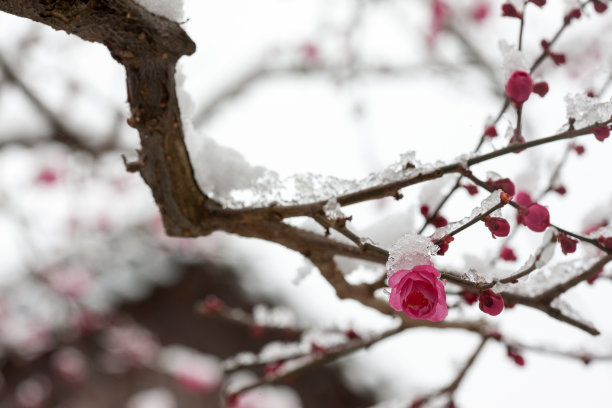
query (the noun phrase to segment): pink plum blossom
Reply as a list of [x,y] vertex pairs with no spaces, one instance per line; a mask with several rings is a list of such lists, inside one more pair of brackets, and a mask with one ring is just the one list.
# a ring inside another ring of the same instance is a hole
[[510,230],[510,226],[508,221],[503,218],[499,217],[493,217],[487,216],[484,220],[486,227],[491,231],[493,238],[499,237],[503,237],[508,236]]
[[510,77],[507,82],[505,87],[506,95],[516,103],[522,103],[526,101],[529,97],[533,90],[533,83],[531,77],[528,72],[522,71],[515,71]]
[[389,279],[389,285],[391,288],[391,293],[389,302],[391,307],[395,310],[402,311],[409,317],[415,319],[422,319],[436,322],[441,321],[448,315],[448,308],[446,302],[446,296],[443,284],[438,278],[440,274],[432,265],[418,265],[410,270],[397,270]]
[[501,295],[497,294],[490,290],[483,291],[479,295],[479,306],[480,310],[484,312],[493,316],[499,315],[502,311],[504,307],[504,301]]
[[565,254],[572,253],[576,251],[577,242],[579,242],[576,240],[571,238],[564,234],[559,234],[557,239],[561,246],[563,254]]
[[511,248],[505,246],[501,249],[500,253],[500,257],[502,260],[509,261],[514,261],[518,260],[514,252]]
[[530,229],[535,232],[543,232],[550,225],[549,214],[548,210],[543,206],[536,203],[532,203],[528,207],[519,209],[521,214],[522,222]]

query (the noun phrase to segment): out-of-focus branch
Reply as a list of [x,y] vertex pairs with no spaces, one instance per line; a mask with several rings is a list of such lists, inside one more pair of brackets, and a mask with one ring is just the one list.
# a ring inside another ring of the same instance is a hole
[[[112,150],[114,141],[110,141],[98,146],[94,146],[84,142],[84,136],[76,134],[67,128],[56,114],[41,100],[37,96],[21,79],[6,60],[0,53],[0,69],[5,74],[5,78],[18,88],[42,115],[51,126],[53,130],[50,139],[55,142],[63,144],[72,149],[85,152],[93,156],[97,156],[107,151]],[[32,146],[48,140],[44,139],[36,139],[30,140],[20,139],[0,140],[0,149],[4,146],[16,144],[26,146]]]

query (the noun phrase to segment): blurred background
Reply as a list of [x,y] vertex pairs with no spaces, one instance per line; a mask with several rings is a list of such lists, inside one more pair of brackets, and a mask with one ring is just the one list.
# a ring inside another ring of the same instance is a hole
[[[243,351],[257,352],[272,342],[298,341],[301,327],[340,333],[373,334],[393,325],[393,320],[350,300],[341,301],[319,273],[299,255],[274,244],[217,233],[193,240],[166,238],[151,193],[138,175],[126,172],[120,155],[134,157],[139,144],[137,132],[128,126],[124,71],[103,46],[0,12],[0,407],[93,407],[161,408],[222,406],[222,384],[262,374],[262,366],[249,372],[223,373],[223,361]],[[400,159],[400,155],[413,150],[419,162],[448,162],[474,149],[484,129],[501,109],[507,70],[517,61],[500,51],[500,41],[517,44],[519,20],[501,17],[501,1],[312,0],[210,1],[186,0],[183,27],[197,44],[197,53],[179,61],[185,89],[193,100],[193,121],[198,133],[240,152],[250,164],[268,167],[282,177],[304,172],[358,180]],[[447,385],[478,343],[479,337],[455,330],[414,329],[291,380],[289,384],[265,388],[239,407],[406,407],[418,396]],[[586,366],[579,358],[524,351],[525,367],[516,366],[501,345],[488,344],[454,398],[460,407],[571,406],[610,407],[611,400],[607,387],[612,374],[611,360],[595,360]],[[473,170],[484,178],[491,171],[512,179],[519,190],[539,197],[566,151],[570,153],[554,184],[567,192],[549,191],[540,202],[550,207],[551,221],[578,233],[612,221],[611,146],[587,135],[577,141],[586,151],[580,156],[563,141],[481,164]],[[551,85],[545,98],[532,95],[524,110],[524,133],[527,140],[555,134],[567,121],[565,95],[591,92],[602,101],[611,100],[612,12],[598,14],[588,7],[580,20],[573,21],[554,48],[568,59],[560,68],[547,60],[533,76]],[[501,332],[522,342],[576,355],[612,355],[612,283],[610,267],[591,285],[583,283],[565,295],[565,300],[603,333],[596,338],[520,305],[493,319]],[[385,199],[345,208],[355,230],[386,247],[405,233],[418,231],[424,221],[418,209],[424,204],[435,207],[456,180],[451,176],[403,190],[404,200]],[[437,263],[452,270],[491,270],[501,246],[485,228],[470,228]],[[530,63],[541,52],[540,40],[551,38],[561,25],[570,2],[549,2],[544,8],[528,7],[524,35],[524,58]],[[511,243],[518,260],[494,264],[505,271],[517,270],[540,243],[542,236],[522,228]],[[462,188],[442,210],[448,221],[467,216],[487,194],[472,196]],[[372,281],[385,272],[378,265],[343,264],[349,282]],[[507,145],[516,115],[509,109],[497,126],[498,137],[485,141],[484,152]],[[193,307],[206,298],[207,309],[222,304],[254,316],[254,321],[200,313]],[[450,293],[450,317],[483,318],[482,314]],[[580,246],[572,259],[592,258],[593,252]],[[187,140],[195,163],[199,146],[198,137]],[[552,263],[569,259],[557,250]],[[315,230],[302,219],[290,222]],[[503,214],[514,221],[514,213],[508,208]]]

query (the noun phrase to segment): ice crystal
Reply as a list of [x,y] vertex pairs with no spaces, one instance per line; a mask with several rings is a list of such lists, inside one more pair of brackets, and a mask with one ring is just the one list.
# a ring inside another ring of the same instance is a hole
[[323,210],[327,218],[331,220],[334,220],[346,218],[346,217],[342,211],[340,205],[335,197],[328,200],[323,207]]
[[575,121],[574,125],[576,128],[580,128],[609,120],[612,114],[612,100],[603,103],[596,98],[591,98],[584,94],[568,94],[564,99],[566,103],[566,110],[568,118],[573,118]]
[[402,269],[411,269],[417,265],[430,265],[432,256],[440,249],[434,244],[430,238],[421,236],[416,234],[406,234],[393,244],[389,252],[389,256],[386,267],[389,274]]
[[481,202],[480,206],[473,209],[470,215],[457,222],[451,223],[443,227],[437,229],[431,236],[431,241],[436,241],[446,235],[450,232],[464,225],[473,219],[480,215],[485,213],[490,210],[495,206],[500,203],[501,200],[500,195],[503,191],[500,189],[494,191],[486,198]]

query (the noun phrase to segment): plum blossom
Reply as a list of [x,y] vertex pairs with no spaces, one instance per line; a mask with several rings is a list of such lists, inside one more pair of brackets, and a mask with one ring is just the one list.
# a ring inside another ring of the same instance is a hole
[[484,312],[493,316],[499,315],[502,311],[504,307],[504,301],[501,295],[496,293],[491,290],[487,290],[480,293],[479,296],[479,306],[480,310]]
[[567,255],[568,253],[572,253],[576,251],[577,240],[571,238],[564,234],[559,234],[557,239],[561,246],[563,254]]
[[539,204],[533,203],[526,207],[521,208],[519,211],[522,223],[524,224],[530,229],[535,232],[543,232],[550,225],[549,214],[547,208]]
[[510,77],[507,82],[505,88],[506,94],[510,99],[519,104],[525,102],[529,97],[533,90],[533,83],[531,77],[528,72],[522,71],[515,71]]
[[500,257],[502,260],[509,261],[514,261],[518,260],[514,252],[511,248],[505,246],[501,249],[500,253]]
[[510,226],[508,221],[503,218],[499,217],[493,217],[487,216],[484,220],[486,227],[491,231],[493,238],[499,237],[503,237],[508,236],[510,230]]
[[389,285],[391,288],[391,293],[389,302],[391,307],[395,310],[402,311],[409,317],[415,319],[422,319],[437,322],[441,321],[448,315],[448,308],[446,302],[446,296],[443,283],[437,278],[441,275],[432,265],[418,265],[409,270],[400,270],[394,273],[389,279]]

